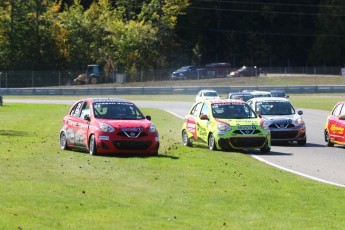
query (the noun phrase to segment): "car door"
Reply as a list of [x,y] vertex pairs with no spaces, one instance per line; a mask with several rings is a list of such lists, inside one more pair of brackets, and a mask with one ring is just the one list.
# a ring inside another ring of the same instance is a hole
[[78,124],[78,122],[82,106],[83,102],[81,101],[74,105],[66,119],[65,123],[66,127],[65,129],[66,133],[67,141],[69,144],[70,145],[75,146],[76,144],[76,135]]
[[333,110],[331,115],[329,116],[327,124],[328,126],[329,133],[330,139],[338,141],[339,140],[338,135],[339,137],[339,121],[338,117],[340,116],[340,113],[342,109],[343,105],[342,103],[339,103]]
[[200,102],[196,104],[195,104],[193,108],[191,110],[189,115],[187,116],[186,121],[186,127],[188,132],[192,134],[195,141],[198,141],[197,128],[196,126],[199,119],[199,115],[201,110],[201,108],[203,104],[204,103]]
[[82,106],[81,113],[80,112],[79,118],[76,125],[76,145],[80,147],[87,147],[88,145],[88,132],[90,124],[90,106],[89,102],[85,101]]
[[[209,107],[207,103],[203,103],[200,114],[196,120],[196,130],[198,138],[198,141],[203,143],[207,143],[208,139],[208,134],[209,116]],[[205,116],[207,116],[207,120],[206,118]]]
[[336,125],[336,140],[339,142],[345,143],[345,136],[344,138],[345,130],[345,108],[344,103],[341,107],[340,113],[337,118]]

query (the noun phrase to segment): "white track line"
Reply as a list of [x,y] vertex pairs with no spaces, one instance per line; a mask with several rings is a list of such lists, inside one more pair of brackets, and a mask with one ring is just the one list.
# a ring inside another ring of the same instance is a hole
[[[268,161],[254,154],[249,154],[249,155],[257,160],[258,160],[272,166],[288,172],[301,176],[317,181],[328,184],[341,187],[345,187],[345,185],[336,183],[329,181],[325,180],[315,177],[299,172],[283,167]],[[165,111],[179,118],[183,119],[184,118],[180,116],[173,112],[166,110]]]
[[273,163],[266,160],[254,154],[248,154],[252,157],[258,160],[267,164],[283,170],[288,172],[296,174],[307,178],[321,182],[328,184],[329,184],[341,187],[345,187],[345,185],[332,182],[315,177],[302,173],[286,168]]

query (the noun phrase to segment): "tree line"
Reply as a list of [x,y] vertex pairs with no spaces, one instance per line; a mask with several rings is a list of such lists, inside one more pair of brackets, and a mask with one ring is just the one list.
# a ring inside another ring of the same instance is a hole
[[345,2],[340,0],[306,0],[302,3],[298,0],[275,0],[262,2],[258,0],[243,1],[231,0],[122,0],[54,0],[1,0],[0,5],[0,70],[46,70],[85,69],[86,64],[95,63],[103,65],[110,59],[114,61],[120,71],[134,72],[143,69],[171,68],[189,64],[200,65],[215,62],[227,62],[235,66],[250,65],[267,66],[343,66],[345,53]]

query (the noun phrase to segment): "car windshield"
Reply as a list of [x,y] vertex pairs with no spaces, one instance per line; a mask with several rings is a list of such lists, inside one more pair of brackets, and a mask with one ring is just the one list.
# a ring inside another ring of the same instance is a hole
[[93,109],[95,118],[107,119],[111,119],[118,120],[116,119],[129,120],[138,120],[143,119],[145,118],[143,114],[140,111],[133,103],[127,102],[98,102],[93,104]]
[[264,101],[262,102],[257,102],[256,105],[256,109],[255,109],[258,114],[267,115],[290,115],[295,114],[295,110],[289,101]]
[[216,104],[212,104],[212,113],[214,118],[225,119],[240,119],[251,118],[255,118],[257,117],[255,113],[251,108],[249,105],[242,103],[234,104],[236,103],[231,104],[227,103],[214,103]]
[[233,99],[237,99],[245,101],[251,100],[249,99],[253,98],[253,96],[248,94],[242,94],[244,95],[240,94],[233,94],[235,95],[231,95],[230,98]]
[[206,92],[205,91],[204,96],[213,97],[217,97],[218,96],[217,92]]
[[183,66],[185,67],[181,67],[181,68],[177,70],[180,71],[184,71],[188,70],[189,67],[187,66]]
[[283,92],[271,92],[272,97],[285,97],[285,93]]

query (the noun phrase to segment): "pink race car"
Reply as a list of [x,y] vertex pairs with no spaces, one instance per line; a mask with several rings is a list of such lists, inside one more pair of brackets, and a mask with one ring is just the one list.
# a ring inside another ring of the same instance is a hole
[[157,155],[160,145],[158,132],[155,126],[151,121],[150,115],[145,117],[135,104],[126,100],[111,98],[89,98],[80,100],[73,105],[68,113],[63,119],[63,125],[60,134],[60,146],[62,150],[75,149],[87,150],[91,155],[102,154],[140,154]]

